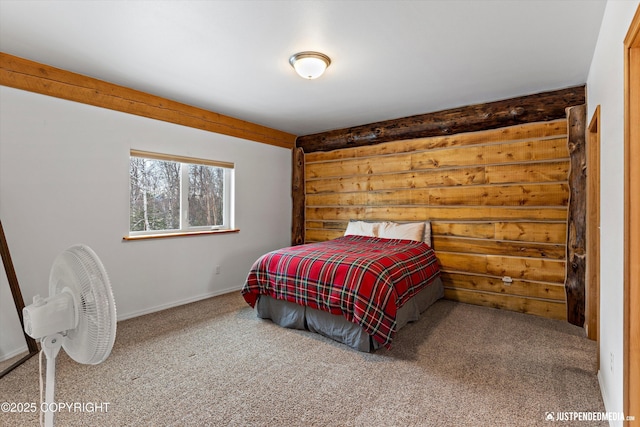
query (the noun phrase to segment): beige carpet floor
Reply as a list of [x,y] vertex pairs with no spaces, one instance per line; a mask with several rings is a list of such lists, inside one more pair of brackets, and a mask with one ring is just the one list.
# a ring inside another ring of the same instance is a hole
[[[583,337],[583,330],[567,323],[522,314],[441,300],[429,309],[420,320],[400,330],[392,349],[369,354],[361,353],[309,332],[283,329],[265,320],[259,320],[236,292],[118,323],[117,341],[108,360],[95,366],[75,364],[62,350],[57,361],[56,402],[84,404],[73,410],[62,410],[56,414],[57,426],[492,426],[528,426],[573,425],[567,422],[555,423],[545,420],[546,414],[564,411],[604,411],[596,374],[596,344]],[[0,402],[39,403],[37,356],[0,380]],[[4,413],[0,413],[1,426],[38,426],[38,413]],[[607,422],[577,422],[579,426],[607,425]],[[103,410],[91,412],[93,405],[102,404]]]

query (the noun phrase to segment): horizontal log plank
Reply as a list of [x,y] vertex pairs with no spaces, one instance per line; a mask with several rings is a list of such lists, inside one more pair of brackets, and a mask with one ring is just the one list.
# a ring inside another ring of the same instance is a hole
[[338,230],[345,231],[349,221],[306,221],[306,227],[309,228],[330,229],[334,229]]
[[564,283],[565,265],[565,261],[511,256],[488,255],[445,252],[439,251],[435,248],[438,259],[443,269],[451,271],[481,274],[487,274],[500,277],[507,276],[516,279],[523,279],[535,281],[541,281],[562,284]]
[[[457,222],[431,221],[432,238],[439,236],[444,237],[448,236],[528,242],[535,243],[554,243],[564,246],[566,239],[566,222]],[[316,235],[320,235],[325,231],[330,238],[314,238],[313,241],[324,240],[341,236],[345,231],[348,221],[306,221],[306,229]]]
[[416,153],[411,155],[411,169],[415,170],[448,167],[511,163],[534,162],[542,160],[568,158],[568,152],[565,138],[508,143],[493,145],[468,147]]
[[465,237],[490,239],[495,237],[495,226],[493,222],[458,222],[454,223],[439,221],[432,221],[431,225],[432,229],[432,235]]
[[428,189],[428,204],[434,206],[438,205],[477,206],[567,206],[569,196],[569,189],[567,184],[548,184],[489,185],[456,187]]
[[483,186],[448,187],[444,188],[401,189],[397,190],[326,193],[314,193],[306,195],[308,207],[321,206],[353,206],[357,205],[372,206],[406,205],[447,206],[566,206],[568,202],[569,190],[567,184],[525,184],[521,185]]
[[471,304],[509,310],[559,320],[566,320],[566,304],[559,302],[547,300],[513,296],[460,289],[455,289],[445,288],[445,298],[451,300]]
[[493,102],[462,107],[425,114],[380,122],[299,137],[296,141],[296,145],[303,148],[306,153],[318,151],[328,151],[359,146],[376,144],[389,141],[458,134],[506,127],[525,123],[540,122],[566,118],[565,107],[586,103],[585,85],[568,88]]
[[560,284],[564,283],[566,261],[530,258],[524,258],[512,256],[487,255],[487,273],[498,276],[508,276],[512,278],[525,279],[551,282]]
[[[440,236],[432,236],[433,247],[436,251],[457,252],[496,255],[516,255],[524,257],[544,258],[553,259],[565,259],[566,253],[566,247],[562,244],[553,244],[529,242],[506,241],[486,239],[473,239],[456,237]],[[539,226],[543,227],[544,223]]]
[[507,240],[546,243],[556,243],[564,245],[566,241],[566,222],[492,222],[488,223],[482,222],[461,222],[451,223],[439,221],[432,221],[432,235],[483,238],[501,240]]
[[334,224],[335,223],[320,221],[306,221],[305,227],[308,229],[311,228],[321,229],[324,228],[331,228],[327,226],[330,224]]
[[501,278],[482,275],[475,275],[441,271],[441,278],[445,287],[456,289],[463,289],[488,292],[526,297],[549,299],[564,303],[565,301],[565,291],[563,285],[542,282],[538,282],[519,280],[515,280],[510,284],[503,282]]
[[528,223],[516,222],[498,222],[494,224],[496,228],[494,238],[501,240],[512,240],[536,242],[551,243],[560,243],[564,245],[566,241],[566,223],[549,223],[541,224],[537,222]]
[[361,175],[365,176],[375,174],[406,172],[411,170],[412,159],[410,154],[402,154],[379,158],[352,159],[334,162],[310,163],[306,165],[306,179],[320,178],[339,177]]
[[558,120],[532,123],[496,129],[438,137],[423,138],[395,141],[360,147],[348,148],[326,152],[313,152],[305,153],[308,163],[354,158],[373,157],[392,154],[406,153],[444,148],[461,147],[480,144],[494,143],[508,141],[520,141],[567,137],[567,119],[563,118]]
[[326,178],[310,178],[306,180],[306,194],[330,192],[369,191],[446,186],[458,186],[478,184],[540,183],[549,182],[567,182],[569,162],[564,160],[558,162],[541,162],[533,163],[467,167],[425,170],[396,173],[357,175]]
[[547,160],[568,159],[568,151],[565,138],[506,143],[499,144],[416,152],[379,157],[350,159],[330,162],[307,163],[305,169],[307,179],[341,177],[390,173],[396,173],[443,168],[467,167],[530,162],[536,162]]
[[306,242],[320,242],[334,239],[340,237],[344,235],[344,230],[325,229],[307,228],[306,231]]
[[550,182],[567,181],[569,169],[569,160],[556,161],[533,163],[524,163],[501,165],[492,165],[484,167],[484,171],[485,183],[490,184],[522,183],[527,182]]
[[406,206],[385,207],[347,206],[337,206],[335,207],[306,207],[306,216],[307,220],[340,220],[344,221],[359,220],[382,221],[387,220],[394,221],[457,220],[462,221],[475,220],[508,221],[512,220],[521,221],[539,220],[546,221],[565,221],[567,216],[567,209],[563,207],[548,208],[490,207],[479,209],[472,207]]
[[476,254],[443,252],[437,252],[437,258],[440,264],[441,268],[449,271],[473,273],[478,274],[488,274],[487,269],[487,259],[486,255]]
[[421,188],[439,186],[451,186],[481,184],[485,183],[483,167],[466,167],[451,169],[416,171],[401,173],[392,173],[369,175],[360,175],[344,177],[336,177],[325,179],[307,179],[306,188],[307,194],[315,193],[334,192],[367,191],[387,190],[413,188]]

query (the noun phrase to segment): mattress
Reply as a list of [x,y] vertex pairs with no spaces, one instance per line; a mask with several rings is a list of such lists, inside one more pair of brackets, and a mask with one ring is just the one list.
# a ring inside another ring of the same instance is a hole
[[[256,303],[255,308],[258,318],[269,319],[281,327],[311,331],[337,341],[362,352],[371,352],[381,347],[380,343],[372,338],[363,328],[356,324],[347,320],[344,316],[304,306],[284,300],[279,300],[267,295],[261,295]],[[421,314],[436,301],[444,296],[444,288],[441,280],[438,276],[430,284],[409,300],[396,313],[396,332],[408,323],[418,320]]]

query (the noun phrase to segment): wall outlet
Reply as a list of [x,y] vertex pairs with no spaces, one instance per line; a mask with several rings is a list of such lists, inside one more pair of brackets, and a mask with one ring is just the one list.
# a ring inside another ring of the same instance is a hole
[[218,275],[221,273],[221,267],[220,265],[216,265],[215,270],[215,274]]
[[613,373],[614,369],[614,355],[611,351],[610,353],[610,372]]

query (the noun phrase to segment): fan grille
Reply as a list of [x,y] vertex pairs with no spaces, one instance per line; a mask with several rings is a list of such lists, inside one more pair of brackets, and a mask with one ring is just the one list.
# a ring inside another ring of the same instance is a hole
[[68,287],[72,292],[76,306],[78,323],[77,327],[67,332],[62,348],[77,362],[87,364],[99,364],[109,356],[115,340],[116,330],[116,309],[109,279],[103,265],[93,250],[84,245],[75,245],[62,252],[56,259],[53,264],[50,275],[49,290],[51,296],[58,293]]

